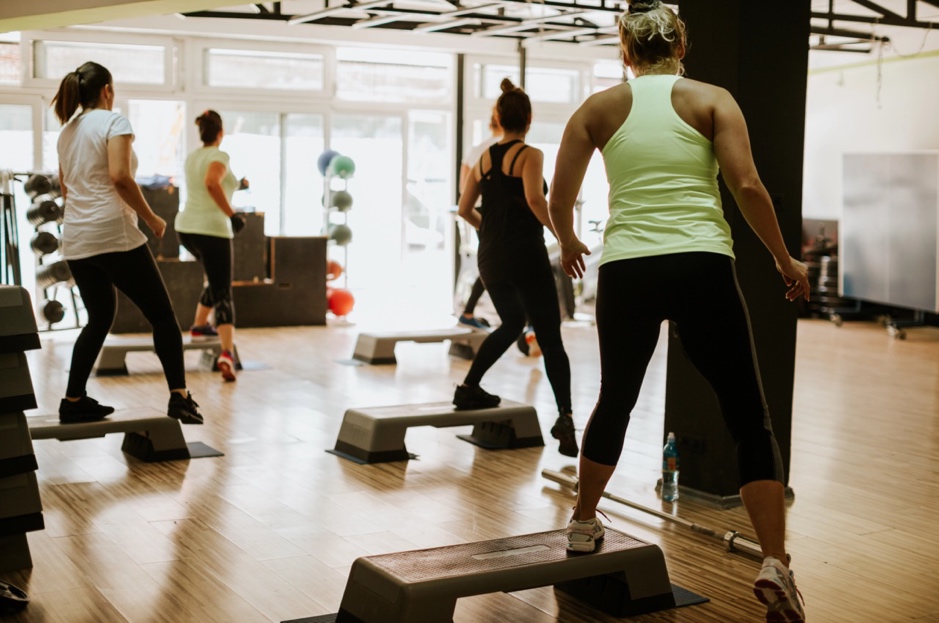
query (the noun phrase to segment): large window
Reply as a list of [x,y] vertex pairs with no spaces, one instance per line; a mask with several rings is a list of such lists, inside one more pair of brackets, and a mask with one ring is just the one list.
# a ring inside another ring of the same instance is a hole
[[322,115],[312,114],[286,114],[284,121],[284,222],[283,235],[294,236],[320,235],[324,224],[324,207],[322,203],[324,188],[323,179],[317,168],[317,159],[324,149],[324,120]]
[[626,77],[626,69],[622,62],[599,62],[594,65],[593,74],[592,93],[597,93],[617,85],[622,84]]
[[235,207],[265,213],[265,230],[268,235],[278,235],[280,231],[281,187],[281,158],[280,115],[276,113],[258,112],[219,111],[222,117],[225,134],[221,148],[230,155],[230,167],[236,178],[247,177],[250,182],[250,190],[234,194],[233,203]]
[[21,51],[20,53],[21,45],[17,42],[0,41],[0,85],[19,85],[22,79],[21,72],[22,68]]
[[143,100],[132,99],[128,101],[127,115],[135,134],[133,147],[138,159],[137,178],[163,176],[172,178],[176,186],[183,186],[185,182],[183,169],[186,156],[185,149],[185,129],[187,125],[186,105],[181,101]]
[[87,61],[94,61],[109,69],[116,83],[151,85],[162,85],[167,83],[167,47],[158,45],[114,44],[62,41],[33,41],[34,78],[59,80]]
[[[353,207],[348,213],[348,224],[353,233],[352,243],[348,248],[348,273],[350,287],[382,287],[399,281],[402,250],[402,203],[403,125],[401,116],[371,114],[367,115],[337,115],[333,117],[330,148],[352,158],[355,164],[355,176],[349,181],[348,189],[354,200]],[[330,249],[331,255],[338,254],[334,259],[343,260],[338,249]]]
[[32,117],[33,113],[32,106],[16,104],[0,104],[0,150],[0,170],[29,171],[33,169],[34,148],[33,143],[34,138]]
[[406,102],[432,102],[436,104],[444,104],[451,100],[451,75],[452,55],[424,52],[394,52],[352,48],[338,48],[337,53],[336,97],[351,101],[401,103]]
[[414,111],[409,114],[408,158],[404,221],[404,262],[402,275],[406,277],[407,284],[419,290],[425,295],[422,299],[425,305],[439,306],[446,313],[451,297],[453,279],[452,272],[452,251],[446,243],[451,230],[453,202],[451,152],[450,114],[442,112]]
[[212,48],[204,50],[203,82],[206,86],[215,87],[289,90],[294,91],[321,91],[324,85],[324,59],[322,55],[251,50],[219,49]]
[[[564,104],[574,104],[581,102],[580,89],[580,71],[575,69],[538,67],[527,67],[525,89],[533,102]],[[501,95],[501,81],[507,77],[516,85],[520,85],[520,72],[518,66],[499,64],[479,64],[474,67],[475,80],[477,84],[476,92],[484,99],[494,101]]]

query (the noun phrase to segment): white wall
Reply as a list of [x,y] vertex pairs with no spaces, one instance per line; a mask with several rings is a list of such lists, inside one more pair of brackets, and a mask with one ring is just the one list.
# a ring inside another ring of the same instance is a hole
[[807,218],[839,219],[842,212],[842,155],[848,152],[873,152],[939,149],[939,52],[931,52],[911,59],[892,58],[877,66],[876,57],[851,66],[813,70],[808,79],[804,172],[803,216]]

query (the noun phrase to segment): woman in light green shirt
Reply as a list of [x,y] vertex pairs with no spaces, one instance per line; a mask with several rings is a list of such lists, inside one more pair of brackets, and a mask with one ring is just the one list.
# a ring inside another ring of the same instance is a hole
[[742,499],[760,542],[765,562],[751,590],[767,608],[766,620],[802,623],[805,619],[785,545],[785,514],[782,463],[762,391],[746,309],[736,281],[731,233],[724,216],[716,177],[719,169],[745,218],[773,256],[790,301],[809,296],[806,266],[790,256],[781,234],[770,198],[755,169],[743,114],[731,95],[724,89],[680,77],[686,44],[684,23],[660,0],[633,0],[618,22],[623,59],[637,78],[590,97],[568,122],[558,155],[548,209],[562,250],[561,264],[569,276],[581,277],[584,267],[583,255],[590,252],[573,231],[573,205],[594,149],[602,154],[610,186],[610,217],[604,232],[604,248],[599,272],[596,317],[600,346],[601,379],[600,396],[583,436],[577,504],[567,530],[569,551],[592,552],[605,534],[595,509],[620,457],[627,426],[664,320],[672,321],[686,353],[717,395],[724,420],[735,442]]
[[[244,227],[244,215],[235,213],[231,205],[231,198],[236,189],[247,188],[247,179],[237,180],[230,170],[228,154],[218,149],[224,135],[220,114],[207,109],[196,120],[203,146],[190,154],[184,164],[188,191],[184,210],[177,214],[175,225],[181,244],[203,265],[207,283],[197,306],[194,323],[190,330],[192,338],[219,337],[223,349],[216,364],[227,382],[235,381],[234,336],[234,310],[232,298],[232,236]],[[214,310],[216,329],[209,325],[208,316]]]

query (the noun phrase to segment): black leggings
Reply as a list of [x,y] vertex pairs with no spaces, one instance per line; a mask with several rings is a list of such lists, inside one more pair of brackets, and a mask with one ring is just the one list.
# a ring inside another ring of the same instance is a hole
[[635,406],[646,369],[658,341],[662,320],[673,321],[687,356],[716,393],[725,422],[736,444],[740,485],[757,480],[782,480],[782,463],[763,393],[751,337],[748,314],[737,284],[733,260],[728,256],[712,253],[681,253],[609,262],[600,267],[596,311],[601,367],[601,394],[583,436],[583,456],[599,464],[616,465],[620,456],[631,411]]
[[160,360],[170,389],[184,389],[186,385],[181,334],[168,292],[148,246],[144,244],[130,251],[106,253],[67,262],[79,291],[88,316],[88,321],[76,341],[73,351],[66,396],[79,397],[85,394],[88,378],[115,317],[117,306],[116,288],[126,295],[138,308],[152,326],[155,351]]
[[177,232],[181,243],[202,265],[208,282],[201,295],[200,302],[204,306],[214,308],[216,325],[234,324],[234,309],[232,297],[233,258],[233,247],[231,239],[207,235]]
[[485,291],[485,287],[481,278],[478,277],[472,287],[471,292],[464,309],[464,314],[473,315],[475,311],[475,307],[482,295]]
[[562,342],[560,328],[561,320],[557,292],[551,268],[546,255],[543,261],[508,278],[493,279],[491,275],[483,274],[483,281],[501,321],[500,326],[490,333],[478,350],[464,383],[471,386],[478,385],[486,372],[514,343],[525,327],[527,318],[533,328],[544,357],[547,375],[552,387],[559,411],[571,412],[571,380],[570,363]]

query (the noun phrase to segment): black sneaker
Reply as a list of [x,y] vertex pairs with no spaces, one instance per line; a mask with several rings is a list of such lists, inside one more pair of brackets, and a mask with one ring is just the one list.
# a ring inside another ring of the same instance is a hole
[[168,406],[168,416],[179,420],[183,424],[191,424],[200,425],[204,423],[203,417],[197,410],[198,405],[193,399],[191,395],[187,391],[187,395],[184,399],[178,392],[172,392]]
[[577,457],[579,452],[575,434],[575,428],[571,413],[561,412],[551,430],[552,437],[559,440],[560,444],[559,448],[559,452],[563,455],[570,457]]
[[453,402],[457,410],[467,410],[492,408],[498,406],[501,400],[500,397],[488,393],[478,386],[472,387],[464,385],[459,385],[456,389]]
[[59,410],[60,423],[79,423],[100,421],[115,411],[113,407],[101,405],[96,400],[92,399],[86,395],[81,397],[78,401],[73,402],[66,399],[61,399]]

